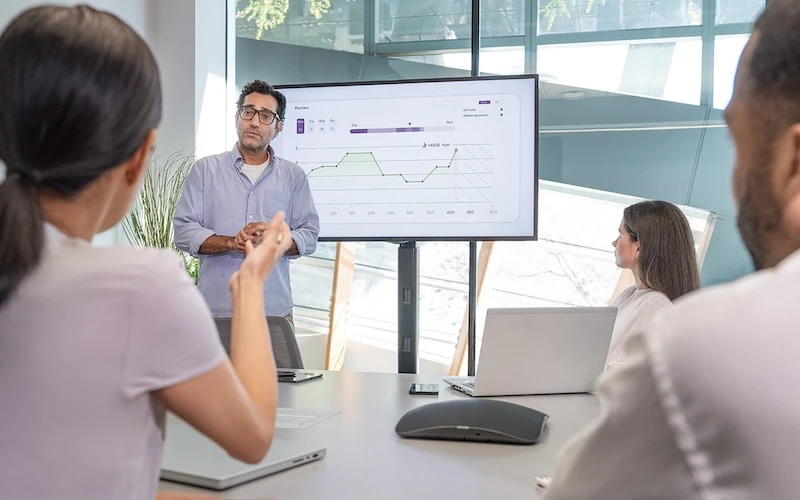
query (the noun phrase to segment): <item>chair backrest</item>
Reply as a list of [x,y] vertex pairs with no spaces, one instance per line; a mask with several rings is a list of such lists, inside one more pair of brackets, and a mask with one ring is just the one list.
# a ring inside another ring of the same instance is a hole
[[[282,369],[303,369],[302,357],[299,348],[292,326],[286,318],[282,317],[267,316],[267,322],[271,337],[273,350],[276,362],[277,368]],[[230,354],[231,344],[231,318],[214,318],[223,346],[228,354]]]
[[302,358],[299,347],[293,327],[286,317],[267,316],[267,320],[272,340],[273,349],[276,360],[277,368],[300,369],[304,368]]

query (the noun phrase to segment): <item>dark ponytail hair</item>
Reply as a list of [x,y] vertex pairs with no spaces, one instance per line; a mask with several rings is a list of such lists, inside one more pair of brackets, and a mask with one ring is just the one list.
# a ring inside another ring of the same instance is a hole
[[678,207],[671,203],[663,201],[644,201],[627,207],[623,215],[623,226],[633,240],[639,242],[638,272],[640,281],[649,288],[661,292],[672,301],[683,295],[699,288],[700,282],[694,241],[690,225],[686,217]]
[[85,6],[67,7],[46,6],[28,9],[12,21],[0,37],[0,160],[6,164],[7,177],[0,187],[0,307],[28,274],[38,265],[44,243],[44,230],[38,199],[40,188],[69,199],[105,173],[132,157],[161,119],[162,98],[159,71],[154,57],[144,41],[127,25],[114,15]]

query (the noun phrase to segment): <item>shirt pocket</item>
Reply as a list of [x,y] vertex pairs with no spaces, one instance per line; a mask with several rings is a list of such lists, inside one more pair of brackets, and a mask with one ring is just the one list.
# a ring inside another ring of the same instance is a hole
[[262,213],[265,221],[269,221],[280,211],[285,211],[287,222],[290,216],[291,202],[290,194],[277,190],[266,190],[263,192]]

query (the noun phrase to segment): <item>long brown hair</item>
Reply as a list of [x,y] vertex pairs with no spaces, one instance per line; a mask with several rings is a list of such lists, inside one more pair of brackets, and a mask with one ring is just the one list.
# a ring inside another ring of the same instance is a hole
[[635,271],[639,276],[640,281],[647,287],[662,293],[672,301],[683,295],[699,288],[700,284],[696,253],[691,229],[688,220],[678,207],[666,201],[644,201],[625,208],[623,216],[623,226],[634,241],[639,243],[638,267]]

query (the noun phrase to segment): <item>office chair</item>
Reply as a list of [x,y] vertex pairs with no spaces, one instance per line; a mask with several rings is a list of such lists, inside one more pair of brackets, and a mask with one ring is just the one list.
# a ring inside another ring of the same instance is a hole
[[[304,369],[301,353],[293,330],[288,320],[283,317],[267,316],[267,322],[271,337],[273,351],[276,363],[277,369]],[[220,337],[221,341],[227,353],[230,355],[231,341],[231,318],[214,318]]]

